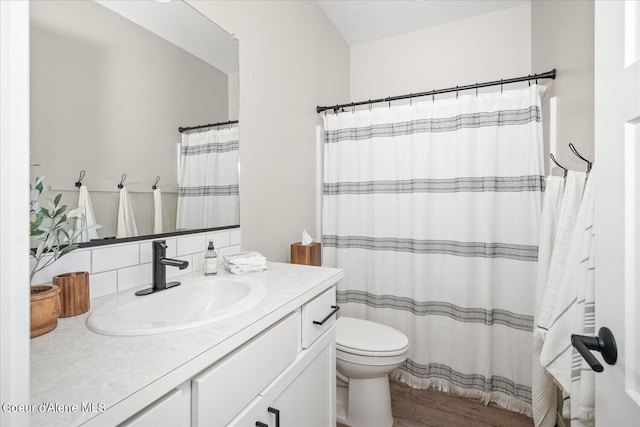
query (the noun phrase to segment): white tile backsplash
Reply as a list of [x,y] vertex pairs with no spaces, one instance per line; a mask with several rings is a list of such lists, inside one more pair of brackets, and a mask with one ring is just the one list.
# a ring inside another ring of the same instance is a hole
[[131,267],[119,269],[118,272],[118,292],[140,286],[142,285],[151,284],[152,271],[152,267],[151,263],[147,263]]
[[228,230],[220,231],[219,232],[211,233],[207,235],[207,246],[209,240],[213,240],[214,246],[216,249],[226,247],[230,245],[230,234]]
[[[78,249],[60,259],[49,267],[35,275],[32,284],[50,283],[54,275],[77,271],[90,271],[90,295],[91,299],[151,283],[152,277],[152,247],[151,242],[158,239],[151,239],[138,242]],[[241,251],[239,229],[194,234],[165,239],[167,243],[167,257],[186,260],[190,264],[185,270],[167,266],[167,279],[173,278],[179,275],[204,269],[204,256],[209,239],[213,239],[219,259],[219,263],[223,262],[222,256]]]
[[177,238],[177,256],[180,257],[180,256],[194,253],[201,252],[207,248],[207,244],[206,235],[202,234],[195,235],[189,235]]
[[90,297],[91,299],[110,294],[117,292],[117,271],[112,271],[101,273],[90,274],[89,280],[90,286]]
[[92,250],[92,272],[100,272],[122,268],[140,264],[140,243],[135,243],[133,244],[117,245],[104,248],[97,248]]
[[35,274],[31,283],[32,285],[50,283],[55,275],[79,271],[91,272],[91,251],[86,249],[78,249],[65,255],[49,266]]
[[237,228],[239,229],[233,229],[229,230],[230,238],[230,246],[239,245],[237,246],[241,245],[241,229]]

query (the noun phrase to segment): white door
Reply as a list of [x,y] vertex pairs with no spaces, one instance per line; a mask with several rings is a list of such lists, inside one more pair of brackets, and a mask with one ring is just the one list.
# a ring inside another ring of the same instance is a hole
[[618,361],[614,366],[604,365],[604,371],[596,375],[596,425],[603,427],[640,426],[640,1],[600,1],[595,2],[595,169],[597,174],[596,187],[596,217],[594,226],[596,247],[596,329],[606,326],[614,333],[618,347]]

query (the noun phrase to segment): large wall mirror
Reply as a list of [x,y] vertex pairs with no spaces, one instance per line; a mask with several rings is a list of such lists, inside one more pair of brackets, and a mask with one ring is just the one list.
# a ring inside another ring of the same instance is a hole
[[[37,1],[31,2],[31,176],[42,176],[55,193],[62,193],[65,204],[72,208],[78,206],[79,188],[75,185],[84,170],[82,182],[88,190],[98,225],[96,243],[115,242],[120,196],[119,184],[126,173],[124,184],[136,222],[137,237],[239,225],[239,137],[238,122],[179,132],[179,128],[238,121],[238,41],[186,3],[174,0],[169,2],[147,1]],[[161,208],[154,207],[153,184],[161,191]],[[159,211],[162,218],[161,228],[153,227]]]

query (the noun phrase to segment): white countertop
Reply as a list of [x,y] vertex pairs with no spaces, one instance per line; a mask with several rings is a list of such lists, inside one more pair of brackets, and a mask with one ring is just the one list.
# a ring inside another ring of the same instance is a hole
[[[58,326],[54,331],[31,340],[31,427],[81,425],[97,416],[98,412],[82,411],[82,404],[93,403],[113,412],[130,410],[131,400],[123,401],[134,394],[137,404],[149,404],[171,389],[222,357],[284,316],[337,282],[344,273],[339,269],[269,262],[269,269],[263,272],[246,274],[266,282],[267,292],[265,298],[249,311],[211,324],[176,332],[142,336],[122,337],[99,335],[89,330],[84,323],[89,313],[59,320]],[[97,306],[109,296],[92,300],[92,306]],[[220,268],[218,276],[232,275]],[[200,271],[182,277],[203,275]],[[48,404],[44,413],[41,404]],[[137,288],[125,292],[136,292]]]

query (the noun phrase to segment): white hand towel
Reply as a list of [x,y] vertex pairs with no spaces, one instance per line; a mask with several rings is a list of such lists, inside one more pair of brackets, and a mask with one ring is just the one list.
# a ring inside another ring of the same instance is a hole
[[228,255],[224,257],[226,263],[234,265],[243,265],[247,266],[264,265],[266,264],[266,257],[261,254],[261,253],[253,251],[247,251],[239,253]]
[[161,190],[157,188],[153,190],[154,208],[154,217],[153,234],[158,234],[163,233],[163,228],[162,205],[162,201]]
[[562,200],[554,243],[545,287],[534,334],[544,339],[551,323],[551,319],[556,303],[562,277],[566,268],[566,263],[578,213],[580,208],[586,173],[569,170],[567,175],[564,194]]
[[87,188],[84,184],[79,187],[78,209],[82,215],[82,227],[89,228],[81,233],[81,241],[86,242],[92,239],[97,239],[98,235],[97,231],[98,225],[96,224],[95,215]]
[[[546,283],[550,260],[556,233],[558,215],[564,190],[564,178],[550,175],[546,179],[544,200],[541,218],[538,257],[538,269],[534,318],[534,325],[539,315],[544,289]],[[543,342],[541,338],[533,335],[532,387],[532,413],[535,427],[552,427],[556,425],[557,403],[557,387],[551,375],[544,369],[539,360]]]
[[[565,271],[563,275],[551,321],[541,353],[540,360],[543,366],[549,371],[564,390],[570,393],[571,401],[571,418],[586,420],[593,418],[594,393],[592,371],[576,350],[571,346],[570,337],[572,333],[593,335],[595,331],[595,311],[592,250],[593,240],[593,216],[594,208],[593,185],[593,174],[588,180],[578,216],[575,223],[575,230],[567,259]],[[566,407],[564,415],[569,414]]]
[[120,191],[119,208],[118,212],[116,238],[134,237],[138,235],[134,214],[129,198],[127,189],[123,187]]

